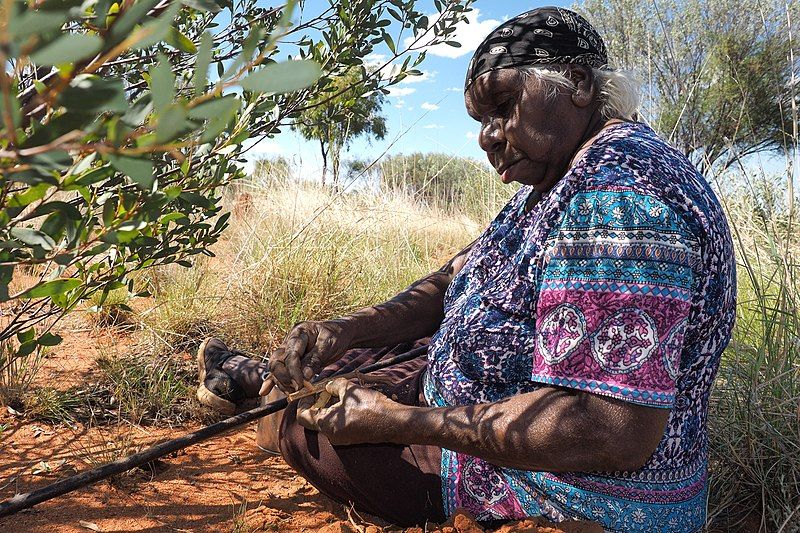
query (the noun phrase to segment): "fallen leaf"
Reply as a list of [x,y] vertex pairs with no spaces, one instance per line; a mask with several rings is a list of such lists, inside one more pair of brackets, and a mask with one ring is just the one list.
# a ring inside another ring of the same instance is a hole
[[80,526],[93,531],[99,532],[101,531],[100,527],[96,524],[95,523],[81,520],[79,522]]
[[47,474],[55,471],[61,469],[67,462],[66,458],[61,460],[55,461],[51,464],[50,462],[44,461],[40,461],[32,470],[33,475]]

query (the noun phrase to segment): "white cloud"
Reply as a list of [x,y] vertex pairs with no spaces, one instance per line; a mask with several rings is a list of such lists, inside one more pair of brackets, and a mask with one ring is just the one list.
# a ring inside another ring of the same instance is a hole
[[477,140],[478,138],[478,134],[474,132],[470,131],[466,133],[466,138],[470,140]]
[[408,96],[416,92],[416,88],[406,87],[395,87],[397,86],[388,88],[390,97],[403,97]]
[[462,92],[463,90],[463,88],[459,87],[451,87],[445,90],[448,92]]
[[421,106],[422,109],[429,111],[435,111],[439,109],[438,105],[427,102],[424,102]]
[[[502,23],[495,19],[488,19],[479,21],[480,13],[480,9],[473,9],[467,16],[467,22],[463,22],[458,25],[454,34],[450,39],[460,43],[462,47],[456,48],[445,44],[441,44],[427,48],[428,54],[455,59],[474,51],[489,33]],[[408,47],[414,40],[413,36],[405,39],[404,44]],[[436,20],[436,15],[431,15],[430,20]]]
[[429,124],[422,127],[425,129],[442,129],[445,127],[444,126],[437,124]]
[[378,67],[384,64],[388,60],[388,56],[381,54],[377,54],[373,53],[366,56],[364,59],[365,64],[369,67]]

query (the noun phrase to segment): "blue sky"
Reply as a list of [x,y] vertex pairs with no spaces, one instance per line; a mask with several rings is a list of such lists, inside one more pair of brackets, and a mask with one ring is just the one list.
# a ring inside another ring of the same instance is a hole
[[[385,140],[369,143],[357,139],[343,158],[373,159],[386,151],[391,154],[418,152],[440,152],[483,160],[485,156],[476,143],[478,124],[466,114],[462,90],[465,73],[473,52],[487,34],[505,20],[530,9],[546,5],[569,6],[568,2],[534,2],[517,0],[505,1],[477,0],[469,17],[470,23],[458,27],[456,40],[462,43],[462,48],[443,46],[429,49],[426,60],[420,67],[424,76],[408,78],[393,88],[384,108],[384,113],[387,118],[389,131]],[[321,166],[317,143],[306,141],[288,129],[277,137],[261,141],[248,152],[248,159],[283,156],[293,161],[299,172],[308,178],[318,173]]]

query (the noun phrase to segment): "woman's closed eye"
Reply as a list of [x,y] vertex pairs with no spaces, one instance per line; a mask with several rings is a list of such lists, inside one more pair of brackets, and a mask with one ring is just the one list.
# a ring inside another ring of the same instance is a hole
[[513,98],[508,98],[496,106],[495,111],[495,115],[500,118],[508,118],[513,110],[514,105],[515,101]]

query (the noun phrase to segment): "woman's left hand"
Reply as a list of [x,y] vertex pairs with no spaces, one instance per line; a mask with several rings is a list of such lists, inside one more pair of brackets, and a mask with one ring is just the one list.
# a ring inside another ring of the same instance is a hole
[[394,438],[397,433],[397,421],[393,415],[402,407],[399,403],[392,401],[380,392],[357,385],[344,378],[339,378],[327,384],[326,391],[339,400],[329,407],[314,408],[314,397],[303,398],[298,403],[297,419],[300,424],[308,429],[323,433],[333,445],[343,445],[394,442]]

